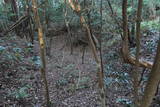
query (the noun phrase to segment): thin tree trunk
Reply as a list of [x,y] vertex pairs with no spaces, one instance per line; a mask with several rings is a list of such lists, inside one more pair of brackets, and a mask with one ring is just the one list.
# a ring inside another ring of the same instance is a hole
[[136,57],[135,66],[135,70],[133,72],[133,84],[134,92],[133,90],[134,98],[134,102],[135,106],[138,106],[139,104],[138,90],[139,88],[138,89],[139,85],[138,87],[139,81],[139,71],[138,71],[140,63],[139,65],[139,60],[140,54],[139,56],[140,52],[140,38],[141,32],[139,31],[141,31],[140,27],[141,23],[141,16],[142,6],[143,0],[139,0],[138,3],[137,13],[136,28]]
[[18,19],[18,11],[17,7],[16,0],[11,0],[11,4],[12,10],[15,15],[13,19],[13,21],[19,20]]
[[138,3],[137,13],[136,28],[136,58],[135,65],[136,63],[135,67],[135,71],[133,73],[133,83],[134,93],[133,91],[134,95],[134,102],[137,107],[139,104],[138,100],[139,102],[139,98],[138,95],[139,97],[138,91],[139,87],[138,89],[139,85],[138,87],[139,81],[139,67],[140,63],[139,65],[139,60],[140,54],[139,56],[140,52],[140,39],[141,31],[140,27],[141,23],[141,18],[142,8],[143,0],[139,0]]
[[160,81],[160,39],[159,41],[157,51],[157,52],[154,62],[152,69],[150,73],[149,77],[144,93],[144,95],[140,104],[140,107],[149,107],[156,92],[158,84]]
[[44,0],[45,6],[44,11],[45,21],[45,25],[43,25],[44,31],[44,36],[45,34],[44,39],[46,43],[46,56],[47,54],[50,58],[51,56],[51,51],[52,41],[53,39],[51,35],[49,38],[49,42],[47,42],[46,32],[48,32],[49,23],[49,19],[50,15],[49,16],[49,11],[48,11],[50,7],[49,1],[48,0]]
[[40,48],[41,62],[42,66],[41,64],[41,69],[40,69],[44,83],[45,87],[45,96],[47,103],[47,107],[51,106],[50,105],[50,99],[49,94],[48,83],[46,77],[46,66],[45,51],[45,46],[44,39],[43,35],[42,26],[40,22],[40,20],[37,7],[37,0],[32,0],[33,5],[33,9],[35,21],[37,25],[38,29],[38,35]]
[[50,18],[48,9],[50,8],[49,1],[47,0],[45,2],[45,7],[46,5],[45,10],[45,19],[47,28],[48,28],[49,20],[49,16]]
[[67,28],[68,35],[66,36],[69,36],[69,39],[71,51],[70,53],[72,56],[73,52],[73,47],[72,34],[69,24],[69,21],[67,19],[67,13],[68,15],[67,6],[67,2],[68,1],[64,0],[65,4],[64,15],[65,18],[64,19],[65,24]]
[[110,0],[107,0],[107,2],[111,12],[111,15],[118,27],[118,32],[121,36],[122,40],[124,39],[123,35],[124,36],[121,31],[122,28],[123,30],[123,25],[122,27],[121,22],[118,21],[115,15],[117,14],[113,9],[112,5],[111,4]]
[[123,0],[122,7],[122,16],[123,20],[122,18],[123,22],[123,35],[124,41],[122,43],[122,49],[123,55],[126,61],[127,60],[128,60],[129,53],[128,42],[128,24],[127,11],[127,5],[128,1],[127,0]]
[[31,40],[31,43],[34,44],[34,34],[32,33],[34,33],[32,25],[32,18],[30,14],[31,14],[31,9],[32,9],[29,3],[31,2],[28,0],[26,0],[26,8],[25,9],[26,13],[29,17],[29,23],[28,21],[29,27],[29,36]]
[[101,96],[102,100],[101,98],[102,102],[102,106],[105,107],[105,99],[106,101],[105,97],[105,87],[103,80],[104,82],[104,75],[103,62],[102,49],[102,37],[103,23],[103,11],[102,13],[103,7],[103,0],[101,0],[100,6],[100,10],[101,20],[100,18],[101,22],[100,36],[100,44],[99,42],[100,46],[100,50],[99,48],[100,56],[100,65],[99,69],[100,67],[99,73],[99,77],[101,77],[99,81],[102,83],[102,87],[99,87],[103,90],[101,90],[102,92],[100,93],[104,93],[101,95],[104,95],[104,96]]

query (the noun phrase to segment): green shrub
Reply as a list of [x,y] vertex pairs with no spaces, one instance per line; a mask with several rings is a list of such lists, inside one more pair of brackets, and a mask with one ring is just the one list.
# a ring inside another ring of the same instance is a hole
[[160,23],[159,25],[160,21],[158,19],[156,20],[146,21],[142,22],[141,27],[142,25],[142,29],[147,30],[145,29],[154,30],[159,30],[160,28]]

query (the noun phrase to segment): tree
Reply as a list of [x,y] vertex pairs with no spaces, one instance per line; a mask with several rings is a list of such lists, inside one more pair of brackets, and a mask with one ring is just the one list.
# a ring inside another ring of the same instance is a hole
[[45,49],[44,38],[43,40],[44,36],[43,38],[42,26],[40,22],[40,20],[37,7],[37,0],[32,0],[33,6],[33,10],[35,18],[35,21],[37,25],[38,29],[38,36],[40,48],[41,62],[42,66],[41,64],[41,69],[40,69],[42,76],[45,86],[45,92],[46,90],[45,95],[47,103],[47,107],[51,106],[50,105],[50,99],[49,94],[48,83],[46,77],[46,62],[45,53]]
[[16,21],[18,18],[18,12],[16,0],[5,0],[3,1],[7,4],[11,4],[11,9],[13,10],[11,10],[13,14],[14,14],[11,18],[12,21]]
[[139,105],[138,102],[138,98],[139,100],[138,96],[139,94],[138,93],[139,85],[138,87],[139,83],[138,85],[139,81],[139,60],[140,54],[139,56],[140,52],[140,42],[141,28],[140,30],[141,24],[141,20],[142,6],[143,0],[139,0],[138,3],[137,13],[136,28],[136,59],[135,66],[136,64],[135,71],[133,71],[133,86],[134,84],[133,88],[134,86],[134,91],[135,105],[138,106]]
[[160,80],[160,39],[158,43],[157,51],[153,66],[151,71],[149,75],[149,77],[144,93],[141,103],[140,102],[140,107],[149,107],[155,94],[158,84]]

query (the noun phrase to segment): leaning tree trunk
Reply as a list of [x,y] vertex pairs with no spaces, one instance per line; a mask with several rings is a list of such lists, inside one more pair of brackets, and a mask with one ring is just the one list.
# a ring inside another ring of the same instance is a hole
[[159,41],[157,51],[157,53],[155,59],[154,64],[152,68],[151,73],[150,73],[148,81],[144,92],[144,95],[140,104],[140,107],[149,107],[156,92],[157,87],[160,80],[160,39]]
[[78,1],[75,3],[74,4],[73,0],[68,0],[71,7],[77,14],[80,18],[80,23],[81,21],[82,27],[84,27],[86,29],[87,35],[89,42],[89,44],[91,48],[93,55],[97,64],[98,71],[98,75],[99,79],[98,80],[100,91],[101,103],[101,107],[105,107],[105,94],[104,83],[103,78],[104,80],[104,75],[102,70],[103,70],[101,65],[101,61],[99,60],[102,60],[98,57],[98,53],[94,42],[92,38],[91,32],[89,27],[88,24],[87,24],[85,19],[84,16],[81,15],[81,6],[77,3]]
[[33,9],[35,21],[37,25],[38,29],[38,36],[40,48],[41,62],[42,66],[41,64],[41,72],[45,87],[45,95],[47,103],[47,107],[51,106],[50,105],[50,100],[48,87],[48,83],[46,77],[46,66],[45,51],[45,46],[43,34],[42,29],[42,25],[41,25],[39,16],[37,6],[37,0],[32,0],[33,5]]

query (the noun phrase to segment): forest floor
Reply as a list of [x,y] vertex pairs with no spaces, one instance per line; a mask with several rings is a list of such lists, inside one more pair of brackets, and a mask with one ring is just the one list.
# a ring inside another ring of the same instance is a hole
[[[54,107],[100,107],[98,87],[97,67],[91,52],[89,48],[86,49],[85,58],[84,64],[82,64],[82,51],[81,46],[75,47],[74,50],[73,55],[70,54],[70,47],[65,46],[64,36],[56,36],[53,40],[51,51],[51,57],[46,57],[47,63],[47,77],[51,102],[53,103]],[[39,71],[38,67],[40,63],[39,54],[39,46],[36,40],[33,46],[25,40],[17,37],[1,37],[0,40],[0,62],[1,66],[0,71],[0,107],[44,107],[45,100],[44,97],[44,92],[45,94],[43,83],[41,79],[41,75]],[[107,105],[110,107],[124,107],[132,103],[132,95],[131,72],[134,68],[130,65],[124,63],[121,57],[120,48],[120,42],[116,42],[118,38],[114,36],[111,36],[113,42],[111,44],[109,39],[104,37],[104,41],[108,41],[103,43],[103,57],[105,76],[108,78],[105,78],[106,92]],[[149,61],[153,61],[155,54],[157,42],[159,38],[159,34],[155,31],[154,33],[143,37],[142,42],[142,54],[145,59],[147,58]],[[144,75],[147,75],[149,70],[145,70]],[[141,85],[144,86],[145,77]],[[130,50],[134,53],[135,49]],[[143,91],[143,87],[141,90]]]

